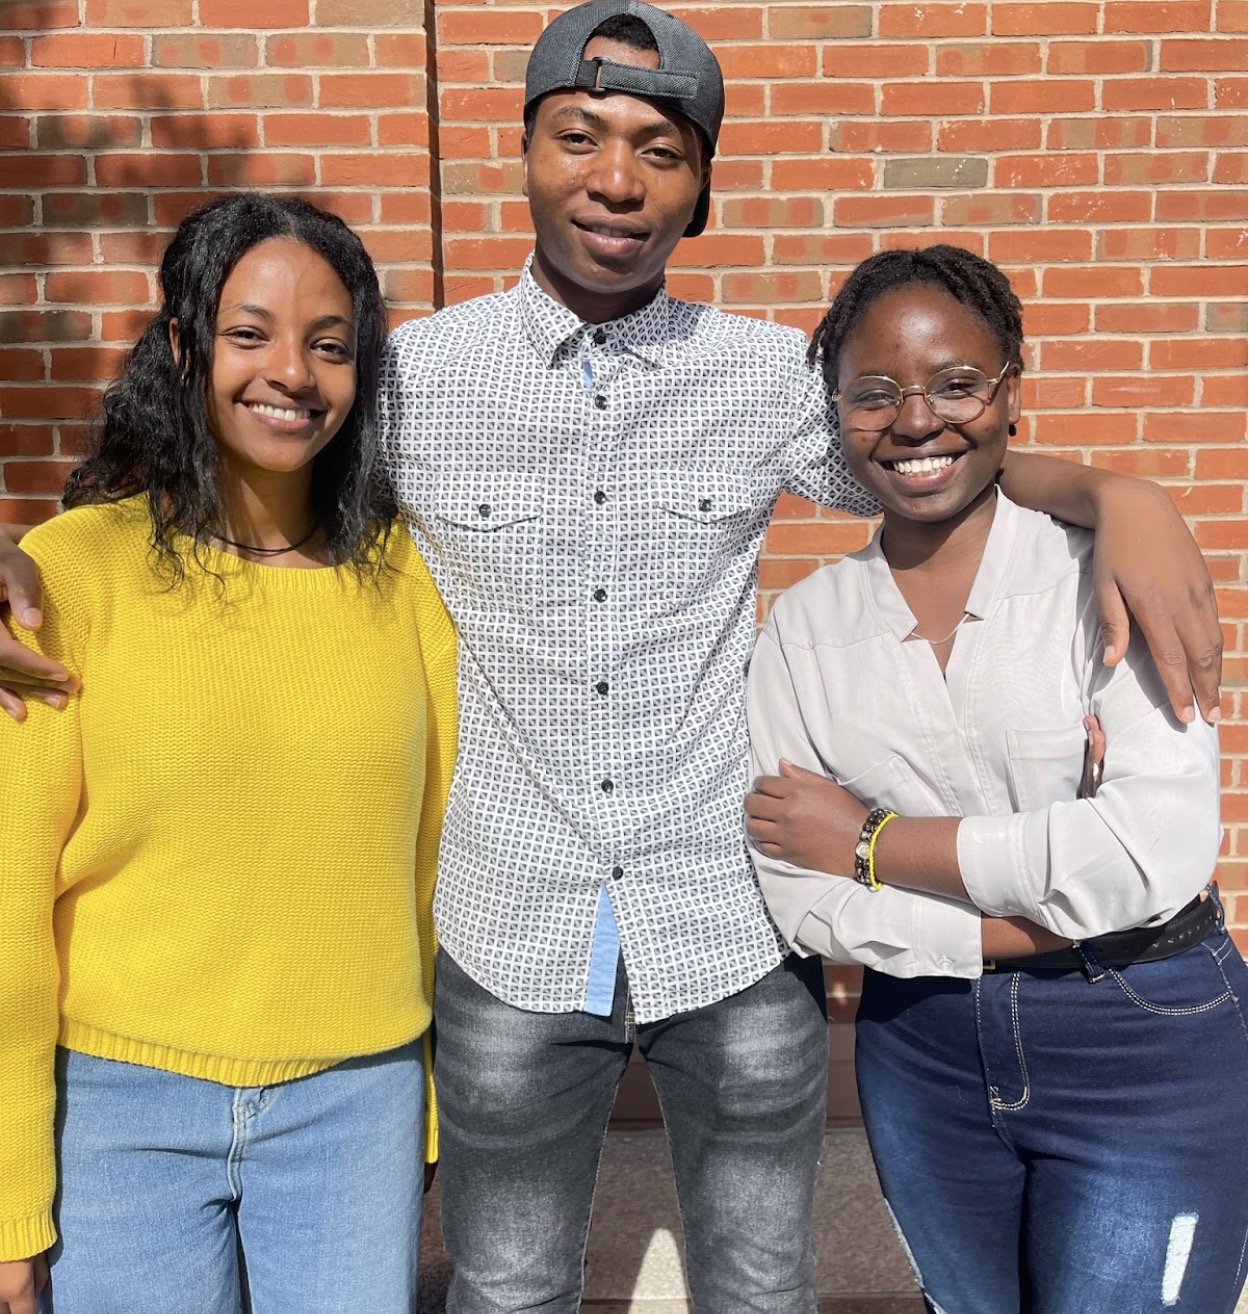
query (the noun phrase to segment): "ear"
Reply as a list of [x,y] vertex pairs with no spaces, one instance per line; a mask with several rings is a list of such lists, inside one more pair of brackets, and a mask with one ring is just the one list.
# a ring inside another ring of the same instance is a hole
[[181,351],[180,340],[178,330],[179,320],[171,318],[168,328],[169,341],[172,354],[176,362],[181,363]]
[[1012,371],[1006,381],[1007,393],[1007,407],[1009,423],[1016,424],[1021,418],[1021,371],[1019,366]]
[[521,190],[523,195],[528,197],[528,153],[530,145],[529,137],[527,133],[523,133],[521,140],[522,184]]

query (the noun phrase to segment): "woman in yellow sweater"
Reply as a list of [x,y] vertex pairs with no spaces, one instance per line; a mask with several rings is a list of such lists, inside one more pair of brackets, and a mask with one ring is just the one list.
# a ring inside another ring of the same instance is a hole
[[374,398],[385,316],[374,270],[360,242],[339,220],[304,203],[242,193],[210,205],[182,223],[161,264],[163,303],[107,397],[98,451],[70,476],[65,513],[26,538],[50,588],[39,647],[85,679],[65,711],[34,704],[27,729],[0,724],[0,809],[8,836],[0,852],[0,1311],[33,1314],[47,1256],[53,1272],[44,1307],[62,1314],[140,1309],[167,1314],[414,1310],[422,1163],[437,1155],[427,1055],[434,941],[431,905],[440,822],[454,759],[455,643],[449,620],[407,533],[391,527],[394,508],[378,459]]

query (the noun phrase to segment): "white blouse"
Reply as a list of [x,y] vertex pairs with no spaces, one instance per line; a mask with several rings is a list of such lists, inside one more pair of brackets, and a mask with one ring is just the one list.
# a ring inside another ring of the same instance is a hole
[[[977,976],[981,973],[980,914],[1021,916],[1073,940],[1165,920],[1191,900],[1211,876],[1220,844],[1218,743],[1214,727],[1177,722],[1144,642],[1135,632],[1125,661],[1105,668],[1092,580],[1093,535],[1012,503],[1000,493],[986,547],[944,675],[928,643],[905,640],[916,624],[880,550],[880,530],[869,547],[808,577],[779,598],[754,651],[749,678],[748,711],[755,774],[776,774],[780,757],[835,778],[868,806],[885,806],[906,816],[959,816],[958,860],[971,903],[887,886],[879,891],[752,852],[767,903],[785,938],[799,951],[869,966],[895,976]],[[1085,748],[1084,715],[1097,714],[1108,741],[1097,797],[1078,798]]]

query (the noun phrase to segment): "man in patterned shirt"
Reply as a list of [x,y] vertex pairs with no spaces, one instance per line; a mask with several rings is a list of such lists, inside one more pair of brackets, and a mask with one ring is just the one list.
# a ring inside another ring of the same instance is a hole
[[[683,23],[637,0],[593,0],[561,15],[537,42],[527,73],[523,163],[537,246],[515,289],[452,307],[394,333],[384,374],[384,414],[401,502],[461,632],[462,750],[445,829],[436,907],[442,945],[436,1001],[445,1241],[456,1270],[448,1305],[453,1312],[576,1311],[597,1161],[614,1093],[633,1043],[645,1054],[665,1114],[683,1220],[689,1285],[699,1311],[814,1310],[810,1215],[825,1118],[826,1032],[820,962],[788,956],[763,906],[743,841],[742,804],[748,778],[743,676],[754,636],[756,563],[773,505],[783,489],[862,514],[876,509],[846,472],[799,332],[667,297],[664,267],[680,236],[699,233],[708,217],[710,166],[724,103],[719,69],[709,48]],[[1056,462],[1014,457],[1005,481],[1013,497],[1034,503],[1093,475]],[[1173,543],[1179,520],[1169,508],[1156,516]]]
[[[860,514],[876,509],[843,468],[818,376],[807,368],[798,331],[667,297],[663,269],[682,234],[698,235],[708,216],[711,161],[724,105],[720,71],[710,50],[687,25],[638,0],[593,0],[559,16],[536,45],[527,74],[524,157],[537,246],[515,289],[452,307],[393,334],[383,380],[383,418],[401,504],[456,621],[461,639],[461,753],[444,833],[436,911],[442,940],[436,1003],[445,1243],[456,1269],[447,1307],[455,1314],[577,1310],[597,1161],[616,1087],[634,1043],[644,1052],[664,1110],[683,1219],[689,1287],[703,1314],[815,1310],[810,1215],[825,1116],[826,1034],[820,962],[789,957],[763,906],[743,838],[742,800],[749,786],[744,675],[754,636],[756,563],[772,509],[783,489]],[[1012,455],[1003,481],[1013,499],[1085,521],[1095,500],[1114,498],[1124,544],[1111,552],[1164,594],[1184,597],[1203,572],[1183,524],[1159,493],[1058,462]],[[1191,631],[1219,634],[1212,612],[1194,609]]]

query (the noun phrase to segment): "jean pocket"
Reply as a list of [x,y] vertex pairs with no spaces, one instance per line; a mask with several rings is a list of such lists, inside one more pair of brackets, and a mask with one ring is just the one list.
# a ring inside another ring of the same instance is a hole
[[[1235,975],[1229,972],[1228,965],[1241,961],[1226,932],[1220,930],[1207,937],[1205,941],[1173,957],[1153,962],[1137,963],[1109,972],[1128,1000],[1142,1011],[1156,1016],[1181,1018],[1207,1012],[1230,1002],[1240,1014],[1242,993],[1237,988]],[[1241,963],[1242,976],[1246,970]]]

